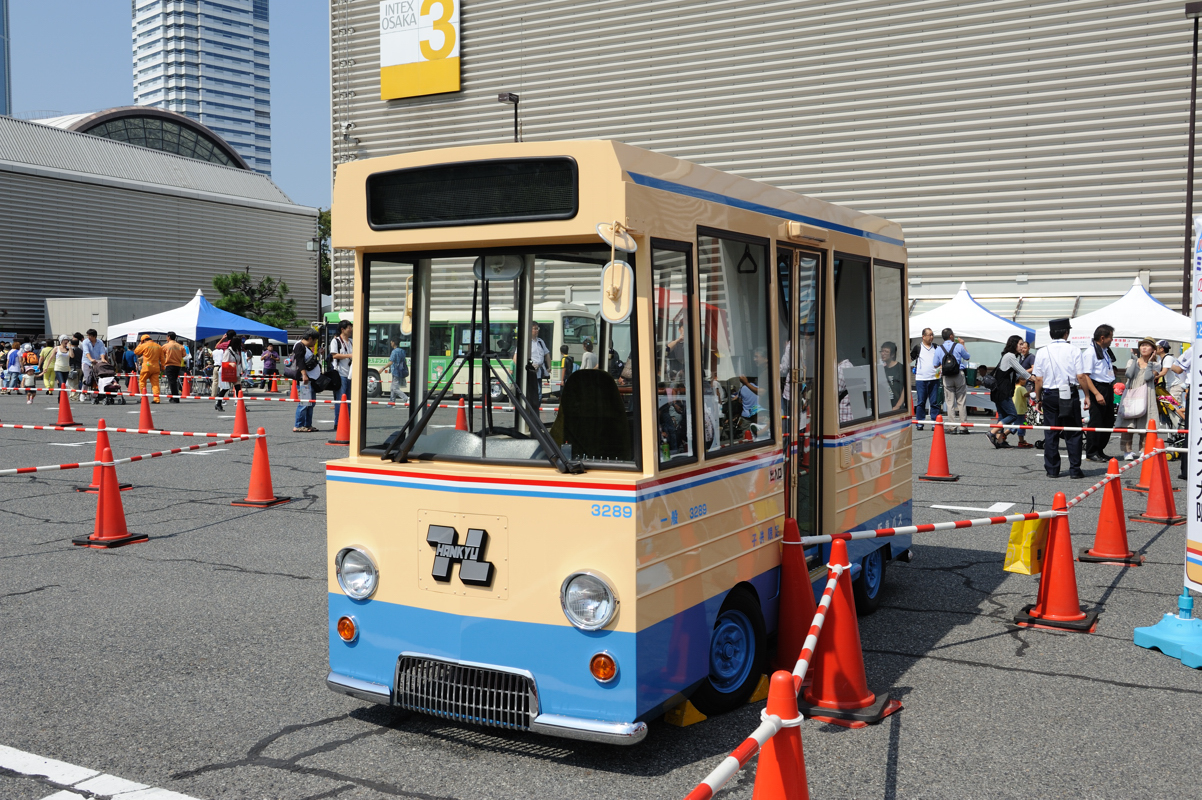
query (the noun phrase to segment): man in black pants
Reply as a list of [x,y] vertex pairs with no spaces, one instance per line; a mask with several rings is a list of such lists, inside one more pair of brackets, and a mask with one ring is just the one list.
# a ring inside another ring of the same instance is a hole
[[[1096,328],[1091,345],[1081,355],[1083,372],[1090,377],[1092,399],[1089,409],[1089,426],[1094,427],[1113,428],[1115,417],[1113,385],[1115,380],[1113,365],[1113,354],[1109,347],[1113,338],[1114,327],[1103,324]],[[1111,437],[1111,433],[1091,432],[1086,435],[1086,457],[1091,462],[1108,463],[1110,457],[1103,451]]]
[[[1052,426],[1078,427],[1082,425],[1081,408],[1078,397],[1079,388],[1083,386],[1088,391],[1091,385],[1089,377],[1083,373],[1080,350],[1066,341],[1070,330],[1069,318],[1049,320],[1049,331],[1053,342],[1038,351],[1033,367],[1036,397],[1042,411],[1045,425]],[[1059,478],[1061,463],[1059,449],[1059,439],[1063,432],[1067,447],[1070,469],[1069,478],[1084,478],[1081,468],[1082,436],[1081,431],[1065,432],[1047,430],[1044,439],[1044,466],[1048,478]]]

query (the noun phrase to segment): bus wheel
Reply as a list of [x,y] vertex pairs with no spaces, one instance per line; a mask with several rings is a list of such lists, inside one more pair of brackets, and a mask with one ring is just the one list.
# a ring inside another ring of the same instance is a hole
[[367,377],[367,395],[373,398],[381,396],[382,392],[382,385],[379,373],[373,370],[369,370]]
[[881,547],[866,555],[861,563],[860,575],[852,584],[857,611],[859,615],[868,615],[875,611],[880,604],[886,569],[885,549]]
[[709,652],[709,674],[690,699],[700,711],[708,716],[729,712],[745,704],[758,684],[766,666],[766,631],[760,606],[752,593],[743,588],[736,588],[729,593],[717,618],[711,637]]

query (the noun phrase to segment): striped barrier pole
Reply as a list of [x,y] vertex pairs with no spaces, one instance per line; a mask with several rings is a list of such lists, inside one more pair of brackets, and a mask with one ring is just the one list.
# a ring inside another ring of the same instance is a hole
[[1047,519],[1067,513],[1049,510],[1029,513],[907,526],[903,527],[855,531],[829,535],[802,537],[801,544],[805,546],[828,543],[837,539],[846,541],[879,538],[901,535],[988,526],[1037,519]]
[[913,425],[938,424],[957,427],[999,429],[1004,428],[1008,431],[1029,430],[1037,430],[1067,432],[1145,433],[1172,433],[1183,434],[1188,433],[1188,429],[1184,428],[1172,429],[1158,429],[1115,427],[1110,428],[1098,427],[1045,426],[1037,425],[990,423],[960,423],[945,420],[941,422],[929,419],[919,420],[913,418],[908,421]]
[[33,467],[26,467],[0,470],[0,476],[8,476],[43,472],[60,471],[99,466],[106,467],[135,462],[213,447],[219,445],[260,438],[260,434],[250,434],[236,437],[232,437],[222,440],[176,448],[166,451],[161,451],[114,460],[110,462],[99,460],[84,462]]
[[1091,486],[1073,498],[1067,501],[1067,506],[1071,509],[1078,503],[1105,486],[1110,481],[1118,479],[1122,473],[1140,464],[1147,459],[1168,451],[1168,448],[1160,448],[1144,454],[1120,467],[1116,473],[1106,475],[1102,480]]
[[[146,430],[107,427],[103,429],[108,433],[125,433],[147,435],[180,436],[186,437],[213,438],[232,437],[232,433],[193,432],[173,431],[152,429]],[[98,428],[79,426],[55,426],[0,423],[0,429],[37,430],[43,430],[65,432],[98,432],[102,429]]]

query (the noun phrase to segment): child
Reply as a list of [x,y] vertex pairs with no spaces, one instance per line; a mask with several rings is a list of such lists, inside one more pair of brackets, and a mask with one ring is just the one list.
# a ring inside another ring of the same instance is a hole
[[27,404],[32,404],[36,391],[36,381],[41,359],[39,353],[34,352],[30,343],[26,342],[22,346],[21,362],[23,387],[26,389]]

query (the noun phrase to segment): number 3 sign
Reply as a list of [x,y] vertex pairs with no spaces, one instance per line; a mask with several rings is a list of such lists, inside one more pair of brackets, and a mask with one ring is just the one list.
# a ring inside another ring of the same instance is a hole
[[456,91],[460,89],[459,0],[384,0],[380,5],[379,23],[380,29],[381,99],[405,98]]

